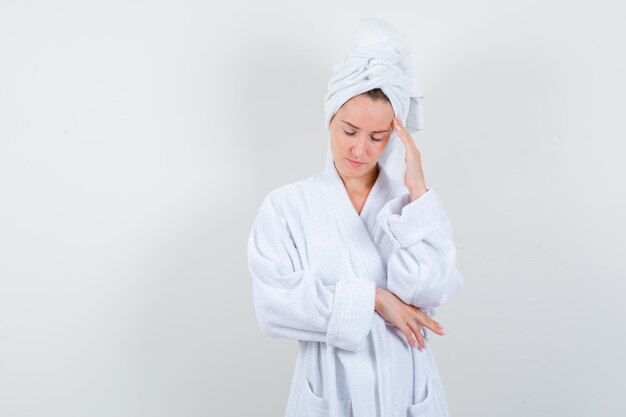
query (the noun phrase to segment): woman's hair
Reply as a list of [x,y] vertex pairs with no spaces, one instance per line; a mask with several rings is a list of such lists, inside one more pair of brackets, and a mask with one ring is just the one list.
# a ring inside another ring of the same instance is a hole
[[389,99],[380,88],[374,88],[361,94],[365,95],[374,101],[385,101],[391,104],[390,100]]

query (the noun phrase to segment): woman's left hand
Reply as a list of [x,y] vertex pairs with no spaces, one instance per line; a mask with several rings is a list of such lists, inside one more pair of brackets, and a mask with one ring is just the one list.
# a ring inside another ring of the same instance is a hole
[[405,148],[405,155],[406,169],[404,179],[405,184],[409,192],[411,202],[416,199],[428,190],[426,186],[421,161],[421,155],[412,138],[398,117],[395,117],[393,121],[393,127]]

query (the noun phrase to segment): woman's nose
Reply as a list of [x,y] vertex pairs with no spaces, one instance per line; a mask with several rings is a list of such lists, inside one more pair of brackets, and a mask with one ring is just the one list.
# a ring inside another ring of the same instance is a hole
[[352,148],[352,153],[355,157],[360,158],[364,151],[365,141],[359,138],[357,138],[355,143]]

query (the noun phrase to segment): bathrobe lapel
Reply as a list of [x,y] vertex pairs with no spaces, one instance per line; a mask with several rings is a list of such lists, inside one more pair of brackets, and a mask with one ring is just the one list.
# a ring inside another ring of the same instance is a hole
[[[360,215],[359,215],[353,205],[332,160],[328,160],[322,173],[331,205],[346,227],[350,236],[350,244],[354,249],[360,262],[367,276],[361,278],[375,282],[377,287],[386,288],[386,272],[381,255],[373,239],[376,230],[379,226],[376,222],[376,215],[389,199],[393,189],[391,181],[381,164],[378,164],[379,172],[377,179],[368,196]],[[376,357],[380,359],[376,361],[376,370],[379,383],[378,397],[380,406],[381,415],[388,415],[388,410],[392,405],[392,392],[388,389],[382,389],[392,382],[391,368],[387,369],[385,365],[387,361],[385,355],[389,350],[387,338],[383,336],[387,330],[384,319],[379,315],[374,315],[373,325],[376,329],[372,331],[373,343]],[[329,367],[331,378],[334,378],[334,360],[330,360]],[[334,349],[329,349],[328,358],[332,358],[331,353]],[[340,415],[331,412],[331,416]]]
[[345,225],[351,237],[351,243],[356,251],[363,266],[368,276],[363,278],[375,282],[380,286],[384,285],[386,278],[386,272],[379,252],[372,238],[377,226],[374,222],[376,215],[385,204],[392,189],[389,177],[384,170],[382,165],[378,163],[379,173],[376,181],[367,198],[360,215],[356,211],[332,160],[326,162],[323,174],[329,198],[337,214]]

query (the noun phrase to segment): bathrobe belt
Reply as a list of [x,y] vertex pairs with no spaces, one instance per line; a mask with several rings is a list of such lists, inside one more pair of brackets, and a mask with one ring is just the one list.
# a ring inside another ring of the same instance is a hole
[[[391,400],[392,380],[393,376],[390,372],[390,367],[384,365],[388,362],[385,356],[390,352],[389,345],[389,338],[386,337],[387,325],[384,318],[375,315],[372,325],[372,334],[374,354],[376,358],[377,387],[377,393],[379,401],[381,417],[395,417],[390,415],[392,408]],[[330,417],[339,417],[347,415],[348,410],[341,410],[340,406],[349,404],[349,402],[343,402],[339,403],[337,394],[336,377],[336,364],[335,347],[327,345],[326,351],[327,369],[323,376],[325,386],[332,387],[329,391]],[[427,367],[425,371],[428,376],[432,377],[431,365],[429,361],[429,352],[423,351],[419,351],[425,355],[418,355],[423,358],[421,365]],[[412,403],[416,403],[415,390],[416,384],[415,377],[416,371],[414,368],[413,395],[414,395]],[[427,331],[421,330],[424,339],[428,339]],[[412,352],[413,356],[418,353]]]
[[[385,365],[384,355],[389,351],[387,345],[388,342],[384,336],[386,331],[386,325],[384,320],[380,317],[375,317],[372,323],[373,327],[371,332],[373,340],[373,348],[376,359],[377,387],[377,393],[380,405],[381,417],[388,417],[387,411],[389,402],[391,376],[389,373],[389,367]],[[325,387],[330,387],[329,392],[329,406],[330,417],[341,417],[346,415],[346,410],[340,410],[341,404],[347,404],[347,402],[340,403],[337,395],[336,362],[335,347],[330,345],[326,345],[326,371],[323,375],[324,383]]]

